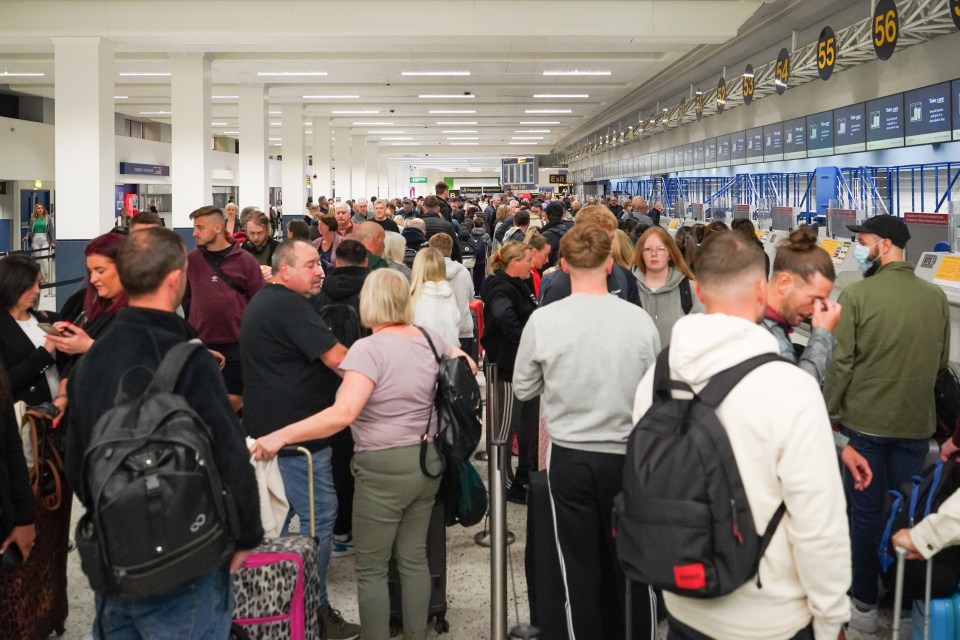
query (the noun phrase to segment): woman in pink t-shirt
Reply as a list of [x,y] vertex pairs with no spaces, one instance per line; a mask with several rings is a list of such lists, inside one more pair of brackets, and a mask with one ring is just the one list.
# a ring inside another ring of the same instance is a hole
[[[404,637],[410,640],[424,640],[430,597],[430,576],[424,542],[440,480],[426,476],[420,468],[420,445],[424,432],[435,436],[437,421],[434,397],[438,366],[430,345],[419,328],[412,324],[413,308],[407,280],[395,270],[381,269],[368,275],[360,295],[361,322],[372,330],[372,335],[353,344],[340,366],[345,376],[334,406],[257,440],[250,451],[259,459],[274,457],[283,446],[329,436],[351,425],[355,446],[353,468],[356,481],[353,515],[353,532],[357,566],[360,619],[364,640],[386,640],[389,636],[389,601],[387,574],[391,554],[395,557],[401,578]],[[429,328],[427,332],[440,354],[470,358]],[[441,471],[444,463],[434,447],[427,447],[426,468],[433,475]]]

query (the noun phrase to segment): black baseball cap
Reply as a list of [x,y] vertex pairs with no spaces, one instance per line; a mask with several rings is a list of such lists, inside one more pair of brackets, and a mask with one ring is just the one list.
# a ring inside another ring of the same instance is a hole
[[895,245],[901,249],[905,247],[910,238],[910,234],[908,229],[904,222],[899,218],[891,215],[877,215],[866,220],[860,225],[848,225],[847,227],[850,231],[858,234],[863,233],[867,233],[875,235],[881,238],[888,239]]

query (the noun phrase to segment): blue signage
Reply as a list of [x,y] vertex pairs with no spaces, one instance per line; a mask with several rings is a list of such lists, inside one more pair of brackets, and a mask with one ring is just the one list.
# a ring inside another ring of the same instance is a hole
[[170,166],[131,163],[127,162],[119,162],[119,173],[122,175],[139,175],[162,176],[170,176]]

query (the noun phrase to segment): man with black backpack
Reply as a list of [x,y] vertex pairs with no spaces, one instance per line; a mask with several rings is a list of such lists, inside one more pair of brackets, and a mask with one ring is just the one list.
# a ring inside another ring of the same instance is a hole
[[[339,366],[347,351],[310,303],[310,297],[318,293],[322,280],[318,252],[310,243],[297,240],[287,240],[274,252],[272,285],[267,287],[251,301],[241,325],[241,342],[247,403],[244,415],[244,427],[251,437],[261,437],[333,405],[340,382]],[[332,451],[329,440],[312,440],[302,445],[311,451],[313,462],[313,495],[319,553],[319,613],[328,639],[351,639],[359,636],[360,627],[346,622],[328,602],[326,578],[338,509],[338,496],[333,486]],[[285,531],[294,512],[299,516],[301,534],[310,534],[310,513],[307,459],[301,454],[284,455],[280,453],[278,465],[291,511],[284,526]],[[346,239],[340,246],[358,243]]]
[[228,569],[237,570],[262,538],[258,491],[242,432],[214,359],[199,344],[188,342],[194,332],[175,312],[186,287],[187,258],[183,243],[172,230],[150,226],[128,236],[118,250],[116,267],[130,306],[119,311],[110,331],[99,337],[74,370],[68,392],[70,403],[66,465],[68,480],[87,510],[77,529],[76,539],[84,571],[96,593],[95,638],[136,637],[227,638],[235,603]]
[[740,234],[717,234],[704,243],[698,256],[696,291],[708,313],[688,315],[675,323],[670,344],[637,388],[633,417],[637,424],[628,444],[622,495],[618,500],[617,550],[626,574],[664,590],[672,637],[682,640],[700,640],[704,638],[773,639],[837,638],[849,616],[850,548],[845,501],[825,404],[815,379],[800,368],[779,358],[778,340],[757,322],[765,315],[767,283],[762,249]]

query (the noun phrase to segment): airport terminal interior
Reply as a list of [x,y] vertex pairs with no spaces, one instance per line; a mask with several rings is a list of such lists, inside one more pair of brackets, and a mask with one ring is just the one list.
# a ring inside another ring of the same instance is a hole
[[[434,194],[438,183],[463,204],[532,199],[625,207],[638,196],[662,212],[659,224],[673,237],[684,227],[748,218],[772,262],[778,244],[801,224],[812,224],[838,275],[831,299],[862,279],[850,226],[886,214],[901,219],[911,234],[905,258],[917,276],[941,288],[950,304],[950,365],[960,364],[960,0],[165,0],[0,0],[0,252],[32,252],[43,268],[39,309],[54,311],[86,284],[86,243],[149,210],[194,249],[192,212],[204,205],[254,207],[269,215],[278,238],[316,202],[369,202],[360,216],[373,220],[373,201],[412,202]],[[526,574],[527,508],[498,499],[515,542],[507,546],[505,566],[474,539],[490,522],[447,529],[446,634],[431,623],[429,637],[506,638],[497,627],[531,622]],[[74,500],[67,564],[69,610],[63,638],[82,640],[93,630],[94,598],[71,540],[83,507]],[[331,602],[347,620],[358,621],[355,557],[333,557],[327,579]],[[37,206],[49,212],[56,229],[54,243],[30,245]],[[876,634],[847,629],[850,640],[891,637],[891,609],[884,600]],[[507,573],[506,592],[491,586],[491,570]],[[474,461],[485,484],[492,480],[486,459]],[[805,344],[812,329],[802,323],[792,339]],[[905,618],[902,637],[911,637],[917,621]],[[960,604],[952,617],[960,639]],[[661,620],[658,637],[667,638],[667,623]]]

